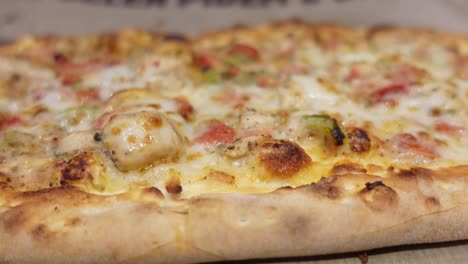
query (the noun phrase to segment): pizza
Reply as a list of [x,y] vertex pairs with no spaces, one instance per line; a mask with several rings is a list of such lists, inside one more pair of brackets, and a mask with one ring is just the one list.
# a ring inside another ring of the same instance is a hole
[[356,251],[399,245],[468,239],[468,40],[466,36],[419,29],[390,27],[356,28],[288,20],[255,27],[240,27],[188,37],[129,29],[91,36],[75,37],[57,36],[25,37],[0,48],[0,260],[6,263],[176,263],[315,255]]

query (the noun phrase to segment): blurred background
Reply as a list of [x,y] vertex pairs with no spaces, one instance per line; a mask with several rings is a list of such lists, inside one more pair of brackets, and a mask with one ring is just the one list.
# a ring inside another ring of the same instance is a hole
[[137,27],[156,31],[175,32],[194,34],[202,31],[219,29],[238,24],[257,24],[289,17],[299,17],[306,20],[358,25],[366,25],[385,24],[419,26],[455,32],[468,32],[468,1],[464,0],[277,0],[0,0],[0,41],[5,42],[25,34],[44,34],[48,33],[71,34],[81,34],[115,30],[125,27]]

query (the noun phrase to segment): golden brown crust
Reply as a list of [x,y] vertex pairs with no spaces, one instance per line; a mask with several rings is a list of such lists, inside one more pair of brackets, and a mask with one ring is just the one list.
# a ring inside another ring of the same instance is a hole
[[[189,228],[194,246],[214,254],[223,259],[237,259],[248,258],[290,256],[344,252],[402,244],[466,239],[468,210],[466,206],[467,198],[460,195],[466,190],[463,186],[466,178],[468,167],[464,166],[433,171],[434,183],[431,187],[421,186],[420,181],[425,181],[427,176],[424,172],[414,174],[415,181],[396,176],[385,178],[359,173],[342,174],[323,179],[318,183],[294,189],[288,188],[262,195],[244,195],[240,194],[203,196],[191,200],[189,210]],[[442,182],[456,185],[459,191],[448,190],[441,186]]]
[[[186,200],[169,200],[156,186],[113,196],[90,194],[69,186],[19,193],[4,183],[0,187],[0,262],[15,263],[106,263],[110,262],[139,263],[144,262],[165,263],[308,255],[344,252],[402,244],[468,239],[468,198],[465,185],[468,178],[468,165],[436,170],[417,168],[395,171],[388,178],[373,175],[358,164],[335,165],[331,176],[313,184],[296,188],[283,188],[267,194],[225,194],[203,195]],[[166,54],[178,53],[189,63],[192,59],[192,51],[222,46],[238,41],[254,45],[261,45],[288,36],[300,42],[303,38],[313,38],[325,48],[344,42],[351,45],[359,45],[367,40],[378,49],[384,49],[386,41],[394,34],[413,35],[430,38],[454,46],[456,52],[465,56],[458,46],[460,41],[467,41],[466,37],[425,31],[416,29],[382,28],[371,30],[351,30],[344,27],[329,25],[311,25],[294,20],[256,28],[239,28],[205,35],[192,40],[179,37],[138,32],[132,30],[88,38],[79,43],[74,39],[56,37],[25,39],[0,50],[0,54],[10,56],[31,56],[37,63],[51,65],[51,61],[36,57],[30,50],[52,44],[61,47],[64,56],[83,56],[98,48],[110,61],[127,57],[135,45]],[[262,146],[269,151],[259,153],[260,162],[271,174],[285,178],[314,162],[299,146],[291,142],[279,144],[277,152],[273,143],[265,142]],[[81,170],[88,167],[93,158],[84,152],[60,166],[62,180],[71,182],[96,176],[94,171]],[[366,152],[372,143],[359,129],[349,131],[352,142],[351,151]],[[235,178],[227,172],[212,171],[204,179],[234,186]],[[182,191],[179,180],[173,179],[165,187],[167,192],[175,197]]]
[[179,201],[177,206],[165,206],[161,204],[162,193],[154,188],[142,190],[143,194],[155,194],[154,199],[145,201],[129,199],[127,195],[102,196],[87,194],[72,187],[61,187],[40,191],[20,193],[4,188],[2,194],[4,202],[0,219],[0,241],[9,241],[3,244],[2,260],[9,262],[36,263],[60,263],[64,261],[71,263],[143,262],[164,263],[306,255],[344,252],[402,244],[466,239],[468,212],[465,182],[468,178],[468,166],[461,166],[434,171],[417,168],[385,178],[354,171],[339,174],[323,179],[317,183],[297,188],[284,188],[268,194],[230,194],[204,195],[185,201]]

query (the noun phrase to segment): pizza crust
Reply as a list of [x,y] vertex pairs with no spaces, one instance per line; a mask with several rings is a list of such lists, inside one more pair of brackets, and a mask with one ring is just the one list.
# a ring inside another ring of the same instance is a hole
[[4,187],[3,198],[16,206],[3,206],[0,225],[1,259],[6,262],[37,263],[106,263],[110,262],[135,263],[149,262],[154,263],[188,262],[313,255],[353,251],[405,244],[438,242],[468,238],[468,210],[465,183],[468,176],[468,165],[435,171],[416,169],[400,172],[388,178],[359,173],[343,173],[325,178],[317,183],[297,188],[284,188],[267,194],[225,194],[203,195],[179,202],[178,206],[169,207],[160,205],[161,199],[157,193],[152,201],[138,202],[127,194],[108,196],[86,194],[72,187],[63,187],[28,193],[15,193]]

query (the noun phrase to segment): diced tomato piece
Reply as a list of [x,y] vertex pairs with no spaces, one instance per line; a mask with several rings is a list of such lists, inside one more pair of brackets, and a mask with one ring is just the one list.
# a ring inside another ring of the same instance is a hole
[[278,87],[278,81],[272,77],[270,76],[262,75],[257,78],[257,85],[264,88],[274,88]]
[[361,75],[360,71],[356,68],[352,68],[348,75],[345,79],[347,82],[348,80],[348,82],[353,80],[358,79],[362,76]]
[[22,123],[23,121],[19,116],[15,115],[11,116],[9,116],[1,118],[0,121],[0,129],[1,129],[18,124]]
[[236,134],[235,130],[231,127],[219,121],[214,121],[211,125],[207,130],[197,137],[196,137],[194,141],[195,143],[216,144],[226,144],[231,143],[234,139]]
[[404,84],[393,84],[389,85],[379,89],[371,94],[371,101],[374,103],[379,103],[383,102],[387,100],[389,96],[393,95],[402,94],[407,94],[409,91],[408,86]]
[[157,68],[158,67],[160,66],[160,62],[161,61],[157,60],[153,62],[153,66]]
[[82,75],[90,73],[102,69],[103,65],[99,60],[95,59],[87,62],[80,63],[76,63],[67,61],[61,62],[59,64],[60,66],[58,70],[62,80],[62,84],[68,85],[80,81]]
[[465,127],[452,125],[443,121],[437,121],[435,125],[435,129],[440,132],[455,137],[460,136],[464,133],[465,129]]
[[100,97],[99,90],[97,89],[80,89],[76,91],[76,93],[78,97],[82,102],[93,101],[100,101]]
[[392,145],[393,144],[395,148],[401,151],[408,151],[414,154],[423,156],[429,159],[435,159],[440,157],[440,155],[433,147],[426,145],[419,141],[416,137],[411,134],[405,133],[395,135],[390,141]]
[[61,77],[62,84],[66,85],[70,85],[78,82],[81,81],[81,77],[77,74],[68,73],[64,74]]
[[204,68],[218,68],[222,65],[221,64],[220,60],[213,55],[206,53],[202,53],[198,55],[195,60],[195,64],[199,67],[203,69]]
[[178,107],[178,113],[186,120],[190,118],[191,114],[193,114],[194,110],[193,106],[184,98],[180,97],[173,98]]
[[22,121],[22,119],[18,116],[12,116],[8,119],[7,120],[6,124],[9,126],[21,123]]
[[260,60],[260,53],[254,47],[244,44],[235,44],[231,46],[227,52],[227,54],[231,55],[236,54],[242,54],[246,55],[256,61]]

